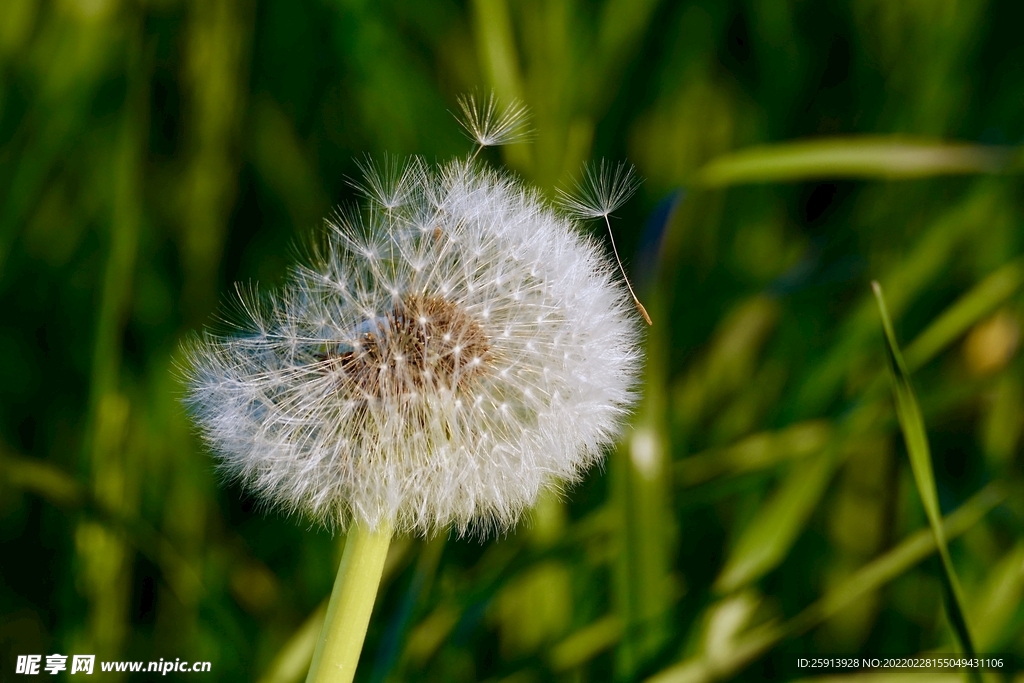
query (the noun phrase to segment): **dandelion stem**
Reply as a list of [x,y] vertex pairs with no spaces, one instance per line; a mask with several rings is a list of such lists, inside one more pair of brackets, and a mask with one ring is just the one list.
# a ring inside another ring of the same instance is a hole
[[322,630],[313,657],[306,683],[349,683],[353,680],[378,588],[391,538],[391,528],[385,525],[372,532],[357,524],[350,528]]
[[614,239],[608,215],[604,214],[604,218],[611,241],[614,254],[621,273],[625,282],[638,310],[648,325],[652,325],[652,321],[644,306],[642,305],[634,291],[620,259]]

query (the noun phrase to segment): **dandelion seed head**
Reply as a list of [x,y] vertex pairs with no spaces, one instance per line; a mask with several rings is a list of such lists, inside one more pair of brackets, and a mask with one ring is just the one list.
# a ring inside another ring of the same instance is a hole
[[599,461],[631,406],[640,362],[637,321],[627,290],[596,241],[582,234],[574,223],[508,174],[459,160],[434,169],[415,159],[412,167],[387,171],[398,181],[367,177],[368,205],[328,221],[309,262],[295,269],[281,291],[262,295],[241,288],[236,307],[241,329],[229,335],[204,334],[187,345],[187,401],[198,427],[228,476],[239,480],[270,505],[338,528],[357,522],[372,528],[387,522],[399,530],[425,534],[452,527],[461,533],[508,529],[545,489],[561,489]]

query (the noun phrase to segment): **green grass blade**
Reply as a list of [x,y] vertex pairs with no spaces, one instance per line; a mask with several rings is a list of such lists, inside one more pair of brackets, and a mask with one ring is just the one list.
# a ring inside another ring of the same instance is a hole
[[827,452],[795,468],[780,487],[761,508],[756,517],[744,530],[714,585],[715,590],[720,593],[730,593],[756,580],[775,567],[784,559],[818,503],[834,472],[835,458],[833,453]]
[[1021,627],[1019,620],[1015,622],[1015,617],[1020,605],[1024,602],[1024,540],[1019,540],[992,568],[982,587],[972,602],[972,614],[974,618],[976,643],[980,651],[985,652],[1007,651],[1011,642],[1020,633]]
[[[646,683],[704,683],[729,678],[787,638],[795,637],[820,624],[855,602],[878,590],[931,555],[938,547],[932,530],[922,530],[905,539],[892,549],[868,563],[790,620],[784,623],[770,623],[740,636],[729,653],[713,658],[702,653],[670,667],[648,679]],[[972,528],[1006,498],[1005,492],[995,485],[988,485],[943,520],[943,536],[948,539],[956,538]]]
[[598,654],[614,646],[622,637],[623,626],[620,619],[613,615],[604,617],[570,635],[550,650],[548,660],[552,669],[557,672],[568,671],[591,660]]
[[700,169],[692,180],[692,184],[709,187],[720,187],[748,183],[798,181],[816,178],[856,178],[901,179],[946,175],[1005,172],[1013,168],[1014,153],[1011,147],[973,145],[897,136],[847,136],[795,141],[747,148],[718,157]]
[[[526,90],[509,5],[505,0],[475,0],[471,3],[476,46],[485,81],[502,102],[523,101]],[[532,167],[533,152],[528,146],[518,143],[502,147],[506,162],[518,169]]]
[[[880,280],[887,284],[889,311],[898,319],[919,297],[946,277],[950,267],[964,250],[977,240],[977,225],[1006,220],[999,194],[984,184],[979,184],[955,206],[931,222],[898,263],[887,268]],[[850,378],[851,360],[861,357],[868,358],[875,352],[877,341],[877,305],[869,294],[858,303],[839,327],[832,347],[798,383],[795,400],[786,417],[787,421],[817,416],[821,408],[837,398]]]
[[[934,533],[930,530],[923,530],[910,536],[895,547],[862,567],[812,605],[792,619],[787,626],[788,635],[798,636],[836,614],[841,610],[900,576],[933,553],[938,547]],[[954,512],[947,516],[941,526],[943,537],[949,539],[957,537],[974,527],[990,511],[1002,502],[1006,496],[1003,490],[995,485],[989,485],[977,493]]]
[[90,522],[103,527],[109,534],[118,534],[130,545],[162,569],[172,591],[180,600],[182,596],[203,596],[206,592],[199,568],[191,563],[177,548],[174,543],[135,512],[115,509],[106,501],[98,497],[76,479],[51,463],[0,451],[0,489],[11,487],[37,495],[58,507],[80,514]]
[[274,658],[266,673],[259,679],[258,683],[298,683],[308,670],[327,611],[327,599],[310,615],[289,639]]
[[949,618],[964,653],[969,657],[974,658],[974,642],[968,627],[961,589],[950,557],[939,505],[932,465],[930,451],[920,407],[910,381],[910,376],[896,340],[881,288],[876,281],[872,285],[877,300],[884,330],[888,363],[891,374],[897,415],[904,437],[916,485],[936,542],[943,569],[942,575]]
[[88,498],[88,494],[83,485],[60,469],[45,461],[0,453],[0,487],[8,486],[37,494],[59,507],[76,508],[82,506]]
[[908,368],[912,370],[920,367],[968,330],[972,326],[1016,293],[1024,283],[1024,259],[1015,259],[996,270],[953,303],[906,348],[905,359]]
[[806,458],[821,452],[833,437],[835,429],[827,420],[807,420],[776,431],[764,431],[744,438],[730,446],[714,448],[685,458],[674,465],[674,479],[680,487],[686,488],[696,486],[721,477],[736,476],[765,470],[790,461]]

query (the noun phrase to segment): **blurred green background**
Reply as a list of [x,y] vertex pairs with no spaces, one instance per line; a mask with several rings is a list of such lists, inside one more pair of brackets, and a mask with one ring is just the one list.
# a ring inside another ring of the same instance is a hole
[[[532,112],[533,141],[484,154],[550,193],[570,185],[586,159],[631,159],[646,183],[613,223],[620,248],[651,314],[643,401],[608,464],[562,498],[546,497],[516,532],[492,541],[398,538],[391,551],[360,666],[359,681],[694,681],[804,678],[792,665],[797,654],[902,655],[930,652],[1024,653],[1023,361],[1018,351],[1024,304],[1024,219],[1018,145],[1024,138],[1024,14],[1015,0],[434,1],[286,0],[3,0],[0,4],[0,310],[0,679],[12,679],[16,654],[93,653],[100,659],[212,661],[204,680],[284,683],[303,679],[344,538],[264,510],[236,486],[222,486],[186,418],[173,365],[182,336],[211,322],[236,281],[279,285],[297,252],[292,246],[338,204],[352,200],[357,158],[386,152],[442,160],[471,150],[451,113],[458,94],[474,91],[523,100]],[[931,455],[905,446],[886,369],[886,349],[871,279],[883,287],[931,445]],[[947,515],[948,563],[936,551],[937,515]],[[964,680],[960,674],[905,674],[907,681]]]

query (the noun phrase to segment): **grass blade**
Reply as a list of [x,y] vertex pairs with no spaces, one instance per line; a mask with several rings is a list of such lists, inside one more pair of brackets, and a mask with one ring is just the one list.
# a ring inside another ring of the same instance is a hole
[[[892,549],[868,563],[784,624],[772,623],[751,630],[737,639],[731,652],[712,658],[703,653],[672,666],[647,679],[646,683],[706,683],[731,677],[787,638],[795,637],[820,624],[846,607],[879,589],[931,555],[937,548],[935,535],[929,530],[922,530],[905,539]],[[954,538],[971,529],[1006,498],[1005,492],[993,484],[980,491],[944,520],[944,538]]]
[[308,670],[327,611],[327,599],[309,616],[275,656],[266,673],[259,679],[258,683],[298,683]]
[[714,585],[715,592],[729,594],[756,580],[780,564],[807,523],[811,514],[819,502],[834,472],[835,459],[833,453],[825,453],[795,468],[780,487],[764,504],[754,519],[743,532]]
[[1024,259],[1018,258],[1004,265],[989,275],[953,303],[908,346],[904,355],[907,367],[912,370],[920,367],[961,336],[981,319],[1014,295],[1024,284]]
[[840,137],[793,141],[744,149],[721,156],[708,163],[696,173],[693,184],[708,187],[721,187],[747,183],[797,181],[818,178],[857,178],[902,179],[945,175],[1004,172],[1013,168],[1013,150],[1006,147],[974,145],[898,136],[848,136]]
[[682,488],[694,487],[721,477],[736,476],[765,470],[790,461],[806,458],[821,452],[832,438],[835,430],[827,420],[807,420],[776,431],[764,431],[744,438],[729,446],[712,448],[708,450],[685,458],[675,463],[674,472],[675,482]]
[[[896,340],[894,330],[889,317],[881,287],[876,281],[872,285],[877,300],[884,330],[888,363],[891,374],[897,415],[906,444],[907,451],[917,488],[934,536],[943,569],[942,575],[948,615],[956,635],[965,654],[972,659],[975,655],[973,642],[967,622],[961,589],[950,557],[939,505],[928,442],[920,407],[910,381],[910,376]],[[976,678],[981,679],[975,670]]]

